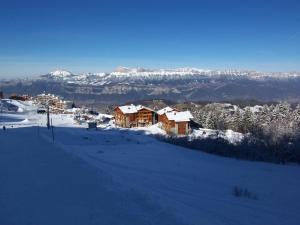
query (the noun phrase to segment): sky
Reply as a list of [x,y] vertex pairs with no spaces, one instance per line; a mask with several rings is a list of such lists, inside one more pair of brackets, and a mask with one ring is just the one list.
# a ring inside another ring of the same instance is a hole
[[229,68],[265,71],[300,71],[300,1],[283,0],[279,1],[271,0],[259,1],[255,0],[223,1],[212,0],[208,1],[176,0],[118,0],[79,1],[53,0],[1,0],[0,5],[0,78],[25,77],[44,74],[57,69],[65,69],[74,73],[87,72],[110,72],[119,66],[153,68],[165,68],[194,67],[206,69],[225,69]]

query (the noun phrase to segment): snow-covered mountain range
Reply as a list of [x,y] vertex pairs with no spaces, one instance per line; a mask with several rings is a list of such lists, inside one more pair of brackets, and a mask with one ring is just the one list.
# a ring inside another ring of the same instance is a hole
[[223,77],[224,78],[236,78],[259,79],[265,79],[267,78],[282,79],[300,77],[300,72],[263,72],[244,70],[229,69],[227,70],[209,70],[194,68],[163,69],[153,69],[135,68],[119,67],[112,72],[108,73],[100,72],[102,73],[88,73],[74,74],[68,71],[62,70],[53,71],[48,74],[47,78],[60,79],[65,80],[71,83],[81,83],[95,85],[100,85],[104,83],[103,81],[107,81],[117,79],[135,79],[133,80],[142,79],[177,79],[206,77],[217,78]]
[[123,103],[128,101],[132,101],[150,99],[164,99],[174,101],[220,101],[240,99],[253,99],[263,101],[280,101],[284,100],[295,101],[300,101],[300,72],[275,72],[271,73],[252,71],[227,69],[229,70],[208,70],[193,68],[165,69],[155,69],[133,68],[119,67],[112,72],[90,73],[81,73],[77,74],[64,70],[57,70],[41,76],[36,79],[10,80],[1,83],[4,93],[16,93],[34,95],[45,91],[71,98],[76,98],[86,101],[90,100],[113,103]]

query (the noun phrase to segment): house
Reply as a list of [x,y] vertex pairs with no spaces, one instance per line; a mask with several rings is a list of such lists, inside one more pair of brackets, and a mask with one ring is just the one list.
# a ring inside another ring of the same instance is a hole
[[148,126],[154,124],[155,115],[154,117],[155,112],[151,109],[147,107],[140,105],[136,106],[132,104],[131,105],[119,106],[114,109],[115,123],[117,126],[130,128],[131,127],[141,127]]
[[191,129],[190,126],[191,119],[193,118],[193,117],[189,111],[180,112],[176,111],[170,111],[172,112],[167,112],[162,115],[160,119],[164,130],[169,134],[180,135],[185,135],[189,133]]
[[164,117],[165,119],[164,114],[166,113],[175,111],[179,112],[179,110],[172,108],[168,106],[164,108],[160,110],[159,110],[156,112],[158,116],[158,122],[163,122]]
[[14,100],[25,101],[30,100],[30,96],[26,95],[21,95],[13,94],[8,98]]

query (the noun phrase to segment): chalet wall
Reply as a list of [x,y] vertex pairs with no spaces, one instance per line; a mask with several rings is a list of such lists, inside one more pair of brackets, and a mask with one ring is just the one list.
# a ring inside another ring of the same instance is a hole
[[159,122],[163,123],[162,124],[163,129],[167,132],[167,134],[185,135],[189,133],[190,123],[191,122],[185,121],[181,122],[177,122],[170,120],[168,120],[166,114],[164,114],[159,116]]
[[146,109],[142,109],[140,110],[136,113],[125,114],[117,107],[114,112],[115,116],[115,122],[117,126],[130,128],[131,127],[139,127],[148,126],[153,124],[153,120],[154,112],[150,110]]

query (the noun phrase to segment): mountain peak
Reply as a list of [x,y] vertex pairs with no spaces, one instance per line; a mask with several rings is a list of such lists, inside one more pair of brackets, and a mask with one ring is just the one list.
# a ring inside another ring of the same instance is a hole
[[72,75],[72,73],[68,71],[64,70],[57,70],[53,71],[49,73],[51,76],[58,77],[67,77]]
[[129,72],[132,70],[130,68],[121,66],[118,66],[114,71],[114,72],[125,73]]

